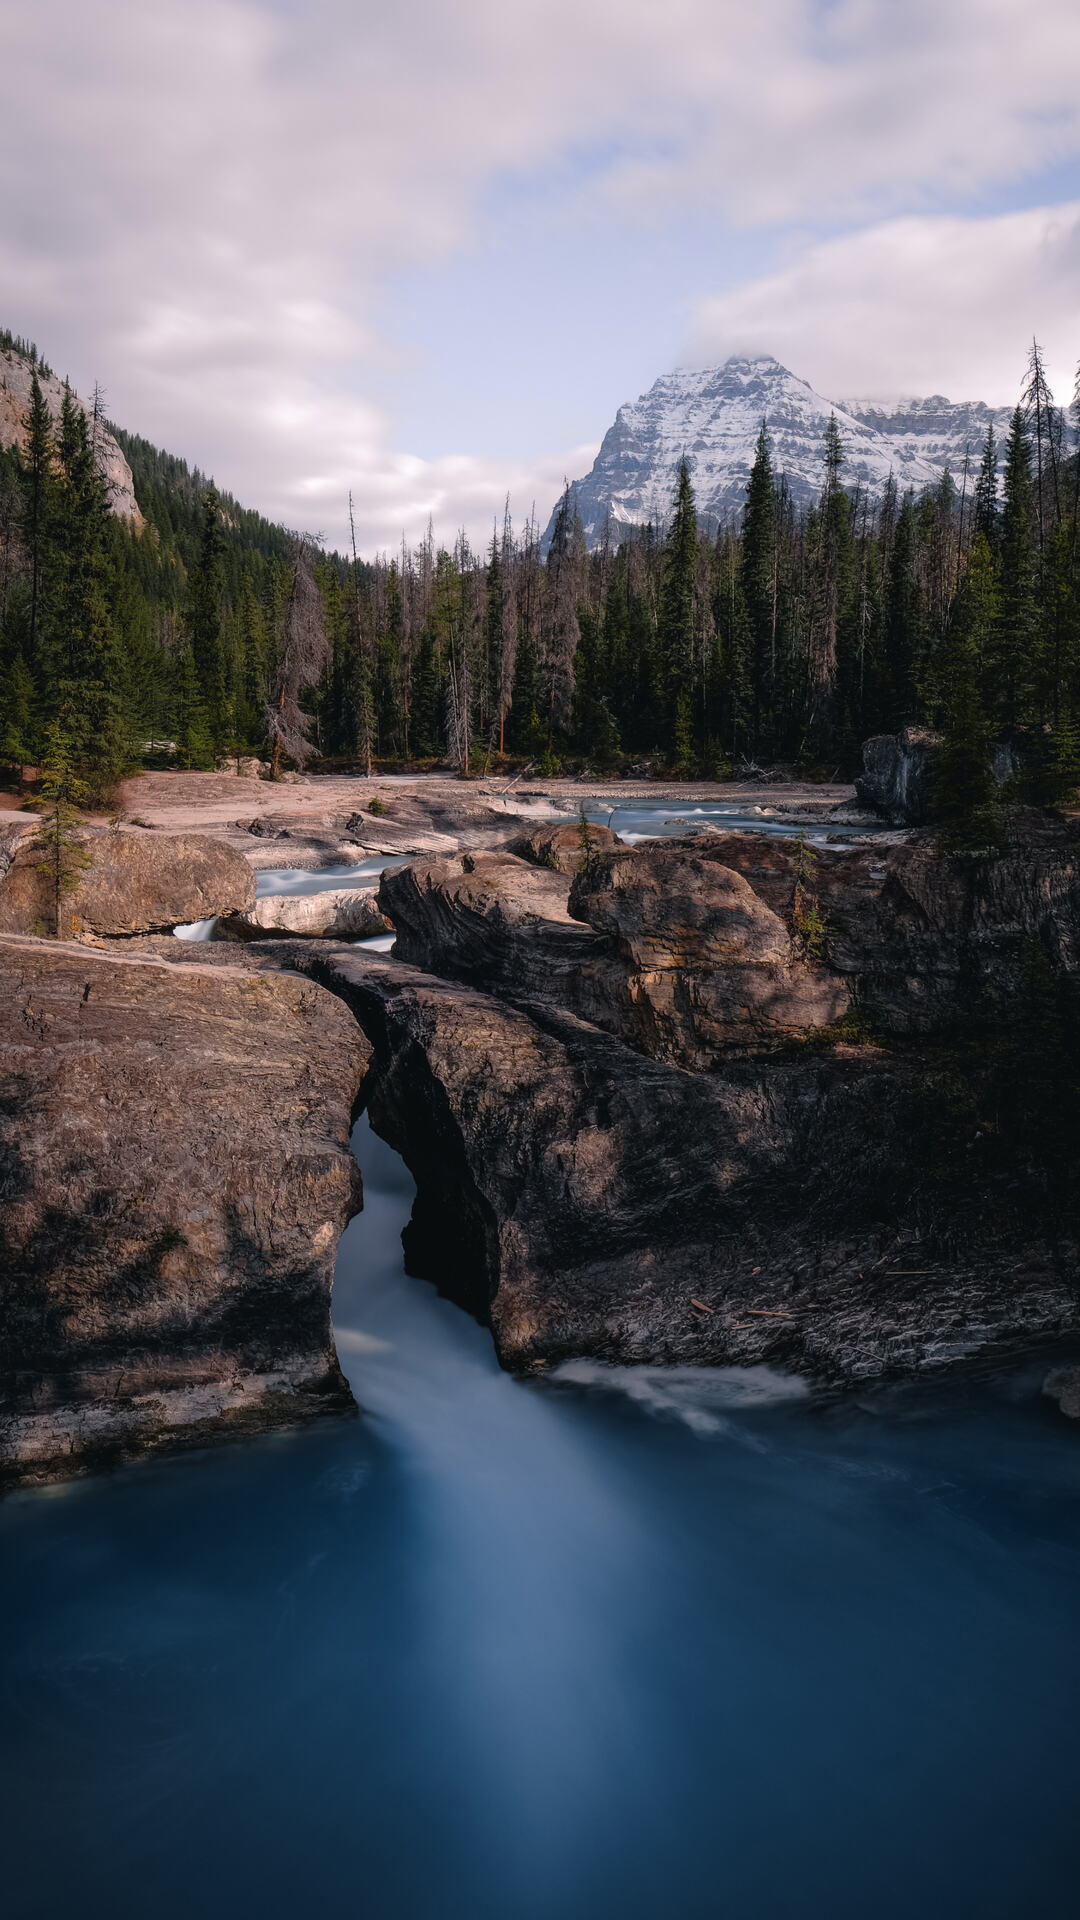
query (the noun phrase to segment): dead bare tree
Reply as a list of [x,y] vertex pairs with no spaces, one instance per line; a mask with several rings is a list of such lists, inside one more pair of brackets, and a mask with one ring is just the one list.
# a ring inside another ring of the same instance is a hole
[[301,769],[316,753],[311,734],[315,721],[300,707],[302,692],[317,683],[327,663],[330,650],[323,603],[314,570],[319,541],[316,537],[297,536],[291,589],[285,615],[283,643],[273,683],[272,697],[265,710],[268,735],[272,744],[271,778],[278,778],[283,753]]

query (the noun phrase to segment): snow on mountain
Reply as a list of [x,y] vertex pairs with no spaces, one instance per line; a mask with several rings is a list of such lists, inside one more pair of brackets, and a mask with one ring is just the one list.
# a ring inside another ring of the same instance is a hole
[[959,480],[967,454],[975,467],[990,422],[1001,437],[1008,428],[1009,409],[992,410],[981,403],[952,403],[942,397],[905,400],[892,409],[866,401],[838,402],[825,398],[770,356],[733,357],[718,369],[679,371],[662,376],[644,396],[621,407],[589,474],[573,484],[572,492],[590,548],[601,543],[608,520],[614,543],[623,527],[668,519],[678,465],[684,454],[689,459],[700,518],[713,527],[740,515],[757,435],[764,418],[770,438],[775,471],[799,505],[819,496],[822,481],[822,441],[828,418],[835,413],[845,454],[843,485],[879,495],[892,473],[899,487],[920,489],[937,481],[946,464]]

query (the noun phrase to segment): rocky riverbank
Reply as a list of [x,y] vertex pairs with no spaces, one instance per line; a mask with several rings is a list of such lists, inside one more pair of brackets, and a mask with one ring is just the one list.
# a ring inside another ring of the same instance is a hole
[[[357,1198],[346,1128],[362,1075],[374,1124],[404,1155],[419,1188],[405,1247],[408,1263],[490,1326],[503,1365],[532,1372],[578,1356],[624,1362],[771,1363],[837,1383],[910,1373],[1041,1341],[1080,1338],[1074,1157],[1080,1122],[1076,993],[1080,956],[1080,826],[1018,812],[998,853],[946,856],[928,835],[843,849],[758,833],[707,833],[626,847],[600,828],[504,818],[499,843],[452,849],[384,873],[376,899],[356,897],[363,924],[396,929],[392,958],[331,939],[349,902],[324,894],[252,911],[251,864],[218,839],[211,851],[243,872],[240,944],[193,945],[144,933],[170,916],[114,874],[143,872],[117,835],[87,935],[109,949],[2,936],[6,1275],[0,1452],[9,1479],[47,1477],[139,1451],[256,1429],[347,1404],[329,1333],[329,1287],[337,1236]],[[238,879],[229,868],[201,899],[216,912]]]
[[351,1108],[372,1050],[339,999],[292,975],[166,965],[148,957],[0,936],[0,1229],[5,1255],[0,1301],[0,1482],[41,1481],[150,1451],[293,1422],[352,1407],[334,1352],[328,1308],[337,1240],[360,1201],[359,1179],[347,1145]]

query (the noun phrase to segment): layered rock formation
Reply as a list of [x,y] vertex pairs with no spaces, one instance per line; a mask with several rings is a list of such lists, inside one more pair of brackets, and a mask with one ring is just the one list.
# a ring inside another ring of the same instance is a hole
[[[117,938],[156,931],[225,913],[246,911],[255,904],[255,881],[252,867],[233,849],[202,835],[162,835],[112,831],[81,834],[78,842],[88,863],[78,876],[75,888],[61,898],[61,938],[84,935]],[[23,833],[0,881],[0,933],[54,933],[55,903],[46,854],[30,830]]]
[[589,822],[583,827],[580,820],[576,822],[564,822],[538,827],[509,841],[508,850],[539,866],[548,867],[560,873],[574,876],[601,853],[613,850],[620,844],[617,836],[610,828]]
[[419,1191],[405,1240],[407,1264],[490,1325],[503,1366],[528,1372],[580,1354],[617,1362],[770,1362],[834,1379],[855,1380],[943,1365],[1004,1344],[1080,1329],[1074,1246],[1031,1232],[1019,1250],[1008,1234],[1008,1185],[980,1159],[945,1177],[939,1112],[948,1090],[923,1056],[895,1057],[863,1043],[782,1060],[730,1059],[723,1072],[702,1077],[647,1058],[597,1028],[540,1003],[519,1006],[357,950],[307,947],[291,959],[348,1000],[376,1048],[369,1102],[375,1126],[403,1153]]
[[591,866],[574,881],[545,865],[537,868],[509,853],[484,853],[413,865],[382,877],[378,899],[396,929],[398,958],[523,1002],[541,999],[620,1035],[644,1052],[693,1066],[710,1067],[724,1045],[764,1046],[838,1019],[849,1003],[844,984],[804,961],[783,918],[756,895],[739,873],[709,857],[710,841],[655,842]]
[[183,967],[51,942],[0,937],[0,1237],[5,1251],[0,1297],[0,1478],[10,1482],[58,1477],[131,1454],[287,1424],[352,1405],[335,1357],[328,1313],[339,1232],[359,1204],[359,1181],[347,1144],[351,1108],[371,1051],[341,1002],[290,974],[251,975],[227,966]]

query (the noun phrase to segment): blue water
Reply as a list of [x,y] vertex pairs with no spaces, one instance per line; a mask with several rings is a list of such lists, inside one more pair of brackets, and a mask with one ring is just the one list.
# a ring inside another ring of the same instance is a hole
[[359,1124],[367,1207],[342,1242],[335,1305],[341,1356],[370,1418],[140,1467],[52,1492],[20,1495],[0,1506],[0,1812],[5,1920],[307,1920],[322,1913],[388,1920],[1001,1920],[1074,1910],[1080,1683],[1080,1436],[1037,1393],[1038,1371],[1018,1369],[996,1381],[823,1400],[768,1373],[570,1368],[555,1382],[522,1384],[498,1372],[486,1333],[401,1268],[398,1236],[412,1193],[403,1165]]
[[[718,831],[752,831],[790,838],[804,833],[808,841],[819,845],[831,841],[857,842],[862,838],[891,831],[884,820],[840,827],[832,820],[791,821],[758,812],[754,808],[732,802],[681,803],[636,800],[624,806],[599,800],[586,803],[587,818],[607,826],[630,845],[643,839],[681,836],[694,827]],[[777,799],[776,808],[782,809],[783,800]]]

